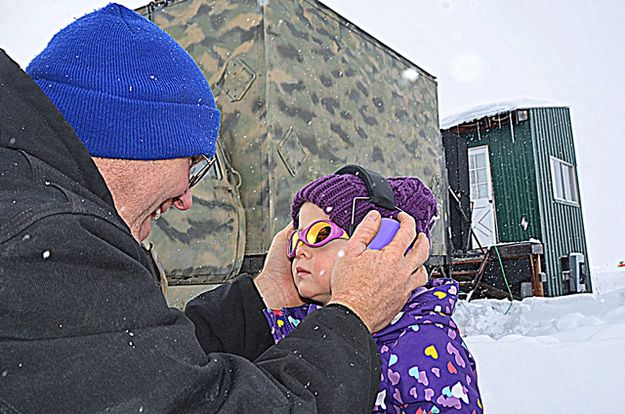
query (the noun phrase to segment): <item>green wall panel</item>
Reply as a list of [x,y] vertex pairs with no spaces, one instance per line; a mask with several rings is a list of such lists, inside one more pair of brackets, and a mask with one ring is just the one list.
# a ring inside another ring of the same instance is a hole
[[498,242],[514,242],[534,238],[541,239],[541,225],[538,204],[533,155],[531,140],[531,131],[529,122],[513,123],[499,126],[468,135],[468,143],[470,148],[488,144],[498,233]]
[[[544,218],[542,232],[542,239],[545,249],[546,272],[548,276],[547,285],[547,293],[551,296],[557,296],[564,293],[564,288],[560,276],[561,269],[558,257],[574,252],[584,253],[587,270],[589,267],[588,256],[582,211],[581,200],[576,205],[557,201],[554,196],[550,157],[555,157],[573,165],[575,169],[575,184],[579,190],[577,175],[577,163],[572,132],[569,108],[538,108],[530,110],[530,121],[533,138],[533,150],[535,155],[536,175],[540,215]],[[591,288],[590,277],[586,285]]]

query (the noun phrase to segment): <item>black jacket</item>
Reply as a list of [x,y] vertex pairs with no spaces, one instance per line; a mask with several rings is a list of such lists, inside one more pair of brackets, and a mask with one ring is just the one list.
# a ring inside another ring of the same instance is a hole
[[[147,257],[115,210],[112,198],[93,161],[62,116],[28,76],[0,50],[0,412],[157,412],[248,413],[369,412],[379,383],[379,359],[374,343],[359,319],[344,308],[329,308],[307,319],[289,339],[269,348],[271,340],[261,316],[262,302],[250,279],[244,277],[211,293],[212,343],[217,345],[206,354],[195,338],[193,324],[180,312],[168,307],[150,272]],[[219,323],[224,314],[229,324]]]

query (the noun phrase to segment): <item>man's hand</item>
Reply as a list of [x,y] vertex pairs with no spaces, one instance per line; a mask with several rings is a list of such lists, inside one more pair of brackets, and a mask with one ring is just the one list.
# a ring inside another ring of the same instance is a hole
[[372,332],[376,332],[389,324],[392,319],[403,307],[412,290],[426,283],[426,273],[421,269],[429,254],[429,242],[425,234],[421,233],[411,250],[404,256],[404,254],[416,236],[415,223],[412,217],[402,212],[398,217],[400,228],[391,242],[380,251],[366,249],[367,246],[375,236],[380,226],[380,214],[376,211],[371,211],[359,225],[350,240],[345,244],[344,255],[337,258],[331,277],[332,295],[331,303],[343,304],[355,312]]
[[266,306],[271,309],[279,309],[283,307],[289,307],[298,306],[304,304],[303,300],[299,295],[294,283],[291,271],[291,263],[287,257],[287,245],[289,241],[289,237],[294,230],[292,222],[275,235],[266,258],[263,269],[259,275],[255,277],[254,282]]

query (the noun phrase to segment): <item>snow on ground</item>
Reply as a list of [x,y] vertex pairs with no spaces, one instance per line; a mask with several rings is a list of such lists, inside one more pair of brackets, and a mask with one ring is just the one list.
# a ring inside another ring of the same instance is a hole
[[511,303],[506,300],[480,300],[459,302],[454,318],[460,327],[466,342],[477,361],[479,382],[486,413],[492,414],[561,413],[625,413],[625,269],[592,274],[595,294],[583,294],[554,298],[531,298]]

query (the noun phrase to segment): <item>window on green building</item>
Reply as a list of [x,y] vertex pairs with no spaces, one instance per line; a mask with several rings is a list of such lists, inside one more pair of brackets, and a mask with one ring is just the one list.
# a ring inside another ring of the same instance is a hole
[[488,189],[489,181],[487,167],[488,169],[487,162],[485,153],[481,152],[472,154],[469,157],[470,191],[471,200],[480,199],[489,199],[489,194]]
[[555,200],[578,204],[579,199],[574,166],[560,159],[551,156],[551,167],[554,196]]

